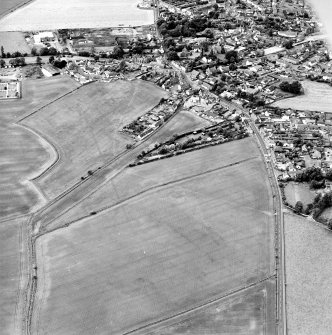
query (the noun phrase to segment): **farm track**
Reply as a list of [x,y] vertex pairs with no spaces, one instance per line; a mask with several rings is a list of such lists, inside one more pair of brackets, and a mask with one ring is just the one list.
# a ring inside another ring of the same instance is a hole
[[[258,158],[258,156],[255,156],[223,166],[213,169],[207,170],[203,172],[171,181],[156,185],[137,193],[118,202],[109,206],[102,207],[94,212],[97,214],[102,213],[102,212],[113,209],[135,198],[151,192],[171,185],[175,185],[182,182],[194,179],[201,176],[208,174],[244,163]],[[87,215],[67,223],[61,226],[49,230],[36,235],[35,237],[36,239],[44,235],[55,231],[61,229],[69,227],[71,225],[89,217],[92,215]],[[50,220],[49,224],[52,222]]]

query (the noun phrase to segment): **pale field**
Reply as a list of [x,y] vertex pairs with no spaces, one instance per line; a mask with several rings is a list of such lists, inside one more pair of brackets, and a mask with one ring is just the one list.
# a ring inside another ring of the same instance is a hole
[[24,120],[23,124],[28,126],[40,132],[51,143],[55,146],[59,154],[60,158],[56,165],[46,173],[34,180],[47,197],[52,199],[71,186],[80,181],[81,176],[86,176],[89,169],[93,171],[126,149],[126,144],[133,142],[130,138],[119,132],[124,126],[139,116],[144,114],[156,105],[162,97],[167,97],[167,92],[150,83],[137,80],[135,81],[119,81],[111,83],[93,83],[82,87],[78,90],[60,99]]
[[4,46],[4,52],[8,52],[12,53],[18,51],[22,53],[30,53],[31,49],[28,45],[24,37],[24,34],[20,32],[0,32],[0,46]]
[[[66,228],[49,233],[37,239],[38,282],[31,333],[49,334],[121,334],[143,325],[175,314],[254,283],[271,275],[274,271],[272,198],[264,166],[260,158],[254,157],[250,161],[210,171],[208,163],[202,162],[199,174],[186,179],[178,180],[137,195],[108,210],[75,223]],[[253,333],[260,329],[260,313],[251,313]],[[161,177],[165,173],[162,166],[168,161],[159,161],[154,167]],[[243,151],[249,150],[239,141]]]
[[1,158],[0,167],[1,174],[0,175],[0,219],[5,217],[26,214],[38,206],[43,202],[43,198],[30,182],[27,181],[36,176],[49,166],[55,159],[55,153],[51,146],[44,140],[36,134],[25,128],[16,124],[17,118],[47,103],[67,91],[76,87],[76,84],[71,80],[63,78],[57,80],[23,81],[23,98],[15,101],[4,101],[0,102],[0,154]]
[[301,110],[307,110],[325,112],[332,113],[332,87],[326,84],[309,81],[308,80],[301,82],[304,89],[305,94],[291,98],[280,100],[272,104],[272,106],[283,108],[291,108]]
[[198,175],[203,172],[210,171],[228,166],[243,160],[252,159],[259,156],[258,148],[252,138],[247,138],[240,141],[235,141],[220,145],[206,148],[170,158],[162,161],[157,161],[137,166],[133,168],[127,168],[111,179],[105,182],[90,195],[85,194],[81,198],[70,210],[63,210],[64,214],[59,215],[58,211],[43,213],[41,229],[51,230],[68,223],[88,215],[92,212],[105,208],[110,207],[129,199],[137,194],[150,190],[157,186],[161,186],[178,180],[178,181]]
[[286,291],[287,318],[288,330],[289,335],[325,335],[332,334],[332,317],[331,313],[332,299],[332,270],[330,256],[332,252],[332,233],[329,231],[301,217],[285,214],[285,239],[286,261],[286,280],[287,284]]
[[154,15],[153,10],[142,10],[137,8],[138,0],[59,0],[55,1],[51,0],[36,0],[31,3],[19,9],[0,20],[0,31],[23,31],[52,30],[68,28],[89,28],[112,27],[121,25],[128,26],[137,26],[153,24],[154,20]]
[[[26,251],[25,246],[24,229],[27,219],[18,219],[14,221],[1,222],[0,227],[0,234],[1,238],[0,247],[0,299],[1,303],[0,314],[0,330],[1,335],[5,335],[20,334],[19,329],[21,324],[22,312],[22,305],[19,300],[22,296],[21,290],[24,285],[24,278],[21,279],[21,273],[23,277],[27,277],[27,271],[24,265],[25,263]],[[21,228],[23,229],[22,234],[23,237],[21,239]]]
[[310,203],[312,203],[316,194],[314,191],[310,190],[309,185],[300,183],[290,182],[286,184],[285,191],[286,198],[288,203],[294,206],[296,206],[295,205],[297,201],[301,201],[303,203],[304,207]]

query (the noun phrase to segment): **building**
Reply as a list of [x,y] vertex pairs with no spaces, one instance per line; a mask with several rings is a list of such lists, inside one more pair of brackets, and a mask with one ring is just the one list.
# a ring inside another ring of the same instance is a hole
[[43,73],[46,77],[50,77],[58,75],[60,75],[60,70],[54,66],[50,64],[44,64],[41,69]]

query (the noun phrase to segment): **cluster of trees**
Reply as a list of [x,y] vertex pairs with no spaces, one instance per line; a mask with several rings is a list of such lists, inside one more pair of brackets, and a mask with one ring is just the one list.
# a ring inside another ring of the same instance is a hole
[[54,58],[56,57],[52,56],[50,57],[49,58],[49,63],[60,69],[62,69],[66,67],[67,63],[65,60],[56,59]]
[[18,57],[13,59],[12,59],[9,61],[10,65],[15,66],[13,67],[24,66],[26,65],[25,58],[23,57]]
[[287,42],[286,40],[283,44],[283,48],[284,46],[286,49],[290,49],[293,48],[293,41],[289,40]]
[[300,82],[299,81],[295,81],[291,83],[284,81],[279,86],[281,90],[288,93],[297,94],[297,95],[302,93],[303,92],[303,88]]
[[1,58],[8,58],[25,57],[29,55],[26,53],[22,53],[18,51],[14,52],[15,53],[5,52],[3,45],[2,47],[1,45],[0,50]]
[[[161,18],[157,22],[157,26],[160,32],[163,37],[181,37],[179,36],[188,37],[195,37],[196,33],[205,31],[208,28],[212,27],[211,21],[206,17],[200,18],[192,18],[194,19],[183,18],[180,16],[170,16],[168,22]],[[207,30],[206,33],[209,38],[214,37],[211,31]]]

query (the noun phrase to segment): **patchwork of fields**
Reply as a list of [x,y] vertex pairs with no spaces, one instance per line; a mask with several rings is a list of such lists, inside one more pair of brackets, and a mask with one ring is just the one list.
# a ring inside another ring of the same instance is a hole
[[41,133],[56,147],[59,157],[59,161],[49,172],[38,177],[35,182],[51,200],[69,187],[78,182],[82,176],[86,176],[89,170],[95,170],[126,149],[126,143],[132,143],[131,139],[119,132],[125,124],[145,113],[159,103],[160,99],[167,96],[166,92],[151,83],[138,81],[119,81],[112,83],[94,83],[82,87],[78,90],[62,98],[25,119],[22,123]]
[[[169,166],[178,167],[172,182],[150,189],[96,215],[65,228],[42,236],[37,241],[37,258],[39,273],[39,280],[33,324],[34,332],[38,328],[40,332],[56,334],[90,334],[97,329],[99,334],[116,334],[125,332],[159,319],[175,314],[269,277],[273,272],[273,229],[272,202],[262,161],[257,156],[257,148],[252,147],[252,156],[249,160],[228,166],[226,160],[217,167],[209,171],[209,163],[199,158],[192,165],[196,165],[197,173],[182,179],[180,169],[184,175],[186,155],[169,159]],[[161,179],[167,170],[172,181],[172,171],[167,167],[168,161],[146,164],[154,169]],[[250,150],[243,142],[238,141],[238,153]],[[218,147],[214,147],[215,152],[210,152],[210,163],[219,154]],[[137,182],[144,182],[143,172],[141,177],[137,176]],[[228,161],[234,162],[229,154]],[[227,143],[223,149],[227,152]]]
[[[68,28],[102,28],[111,26],[113,27],[121,25],[127,26],[139,26],[153,24],[154,20],[154,14],[152,10],[142,10],[137,8],[138,0],[69,0],[59,0],[55,1],[51,0],[36,0],[25,6],[19,9],[0,20],[0,31],[23,31],[52,30]],[[9,6],[9,1],[5,0],[7,7]],[[16,2],[23,2],[18,0],[13,0]]]

